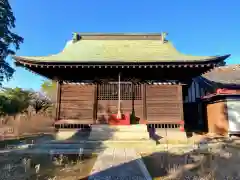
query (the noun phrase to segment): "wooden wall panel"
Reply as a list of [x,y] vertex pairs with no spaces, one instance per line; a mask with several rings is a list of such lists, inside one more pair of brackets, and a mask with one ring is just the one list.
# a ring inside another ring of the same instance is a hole
[[182,86],[178,85],[147,85],[146,90],[146,108],[147,120],[149,124],[155,124],[172,123],[176,123],[183,119],[183,115]]
[[61,87],[61,96],[60,115],[60,119],[73,120],[79,121],[79,124],[90,124],[94,123],[94,110],[95,90],[95,85],[86,85],[66,84],[62,84]]

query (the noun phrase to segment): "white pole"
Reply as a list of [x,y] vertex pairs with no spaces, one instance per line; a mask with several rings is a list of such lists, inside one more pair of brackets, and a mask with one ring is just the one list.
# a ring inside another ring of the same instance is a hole
[[120,100],[121,95],[120,92],[121,94],[120,82],[121,84],[120,74],[119,72],[119,75],[118,80],[119,78],[118,87],[118,109],[117,118],[120,119],[121,117],[120,104],[121,106],[120,102],[121,98]]

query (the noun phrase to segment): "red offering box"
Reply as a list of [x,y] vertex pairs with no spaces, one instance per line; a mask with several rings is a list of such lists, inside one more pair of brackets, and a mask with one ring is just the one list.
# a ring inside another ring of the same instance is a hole
[[117,118],[117,114],[112,114],[109,118],[109,125],[130,125],[130,114],[122,114],[122,118],[120,119]]

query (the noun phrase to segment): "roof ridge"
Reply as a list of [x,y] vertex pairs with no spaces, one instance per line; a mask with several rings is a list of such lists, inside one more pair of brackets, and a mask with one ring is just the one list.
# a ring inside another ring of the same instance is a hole
[[95,35],[102,36],[142,36],[146,35],[151,36],[158,36],[156,35],[161,36],[162,34],[163,33],[155,32],[148,33],[140,32],[136,32],[120,33],[119,32],[113,33],[87,33],[81,32],[83,33],[79,32],[80,33],[76,32],[77,33],[81,36],[97,36]]
[[77,33],[75,32],[74,31],[72,40],[75,42],[76,42],[80,40],[160,40],[164,42],[165,42],[166,38],[166,37],[168,34],[167,32],[155,33]]

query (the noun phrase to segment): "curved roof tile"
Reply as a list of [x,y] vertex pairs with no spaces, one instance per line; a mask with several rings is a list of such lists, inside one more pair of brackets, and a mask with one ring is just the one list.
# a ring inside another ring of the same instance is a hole
[[162,41],[162,37],[161,34],[96,34],[85,34],[76,42],[68,42],[63,51],[59,53],[54,55],[44,56],[14,56],[14,60],[23,60],[35,62],[80,62],[131,62],[170,62],[202,62],[214,60],[221,58],[225,59],[229,56],[195,56],[183,54],[176,50],[170,41]]

